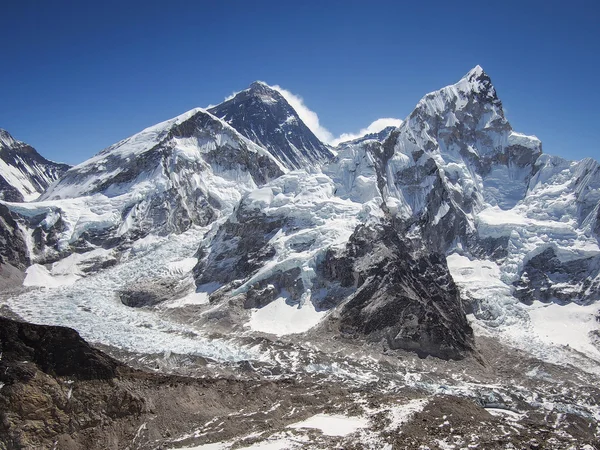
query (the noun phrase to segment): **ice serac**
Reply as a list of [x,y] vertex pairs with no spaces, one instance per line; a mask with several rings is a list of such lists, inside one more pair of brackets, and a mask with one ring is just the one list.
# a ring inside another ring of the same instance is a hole
[[[222,287],[211,295],[211,302],[220,306],[222,314],[238,314],[235,306],[256,312],[274,302],[282,302],[278,310],[314,311],[308,329],[328,316],[327,327],[346,337],[381,342],[394,349],[402,349],[443,358],[462,358],[473,349],[473,335],[463,310],[461,301],[442,254],[432,252],[426,247],[401,236],[404,230],[381,206],[382,200],[378,187],[376,163],[371,153],[373,141],[345,148],[322,173],[291,172],[246,195],[228,220],[222,224],[200,250],[198,264],[194,270],[197,285],[202,286],[215,281]],[[301,314],[282,314],[281,321],[292,319]],[[299,329],[297,323],[277,328]]]
[[56,181],[67,171],[70,166],[45,159],[32,147],[25,143],[14,139],[6,130],[0,129],[0,199],[11,202],[18,202],[35,200],[47,189],[49,185]]
[[331,152],[302,121],[296,112],[279,92],[262,82],[256,82],[251,84],[249,88],[240,92],[230,99],[207,110],[227,122],[240,133],[257,144],[265,148],[288,169],[300,169],[320,165],[329,160],[332,156]]
[[61,257],[75,250],[84,251],[100,246],[111,247],[140,238],[150,233],[165,234],[182,232],[194,225],[203,226],[230,212],[243,194],[283,174],[286,169],[264,149],[242,136],[226,123],[202,109],[194,109],[180,116],[144,130],[104,150],[85,162],[70,169],[59,182],[51,186],[38,202],[30,204],[8,204],[11,211],[19,216],[31,233],[31,251],[40,261]]

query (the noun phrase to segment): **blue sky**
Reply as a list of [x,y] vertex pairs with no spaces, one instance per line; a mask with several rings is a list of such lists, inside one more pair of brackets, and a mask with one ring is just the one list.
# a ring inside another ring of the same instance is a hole
[[318,114],[321,124],[334,135],[356,132],[380,117],[406,117],[424,94],[459,80],[472,67],[479,63],[491,77],[515,130],[542,138],[544,151],[569,158],[600,157],[598,125],[600,121],[600,4],[597,0],[474,2],[280,1],[114,2],[69,1],[39,2],[27,0],[5,3],[2,8],[0,83],[0,126],[38,149],[45,157],[77,164],[107,146],[146,127],[195,107],[219,103],[224,97],[260,79],[302,96],[306,105]]

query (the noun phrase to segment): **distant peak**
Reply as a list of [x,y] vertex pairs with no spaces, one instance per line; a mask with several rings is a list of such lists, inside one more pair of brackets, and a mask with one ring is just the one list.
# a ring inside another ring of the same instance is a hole
[[258,80],[252,82],[250,86],[251,90],[253,88],[263,88],[265,87],[270,88],[270,86],[266,83],[262,81]]
[[478,77],[483,74],[485,74],[484,70],[483,69],[480,65],[477,65],[469,71],[465,77],[466,78]]
[[1,128],[0,129],[0,144],[6,145],[7,146],[11,146],[19,142],[7,131]]
[[273,94],[278,92],[266,83],[262,81],[253,81],[255,82],[251,83],[248,89],[249,92],[254,93],[265,94],[265,93],[269,94]]
[[491,80],[490,78],[480,65],[477,65],[469,71],[462,79],[467,81],[470,83],[482,83],[491,85]]

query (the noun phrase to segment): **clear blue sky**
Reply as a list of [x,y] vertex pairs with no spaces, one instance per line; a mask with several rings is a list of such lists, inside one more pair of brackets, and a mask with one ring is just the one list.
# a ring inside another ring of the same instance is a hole
[[24,0],[3,3],[0,33],[0,126],[38,149],[46,158],[78,164],[105,147],[144,128],[198,106],[216,104],[233,91],[241,90],[256,79],[279,85],[303,97],[307,106],[318,114],[322,124],[334,134],[357,131],[379,117],[406,117],[423,94],[455,82],[477,63],[490,75],[515,130],[541,137],[545,152],[576,159],[587,156],[600,157],[600,0],[475,2],[325,1],[211,1],[169,2],[61,1],[43,2]]

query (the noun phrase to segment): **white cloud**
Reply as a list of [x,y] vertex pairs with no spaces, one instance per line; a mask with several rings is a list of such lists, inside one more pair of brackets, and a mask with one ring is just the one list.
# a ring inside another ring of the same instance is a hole
[[306,106],[302,98],[279,86],[277,85],[271,87],[279,92],[296,112],[300,118],[304,123],[322,142],[329,143],[335,139],[332,133],[320,124],[319,119],[317,114]]
[[[304,104],[304,100],[299,96],[294,94],[278,85],[267,85],[279,92],[296,112],[305,125],[323,142],[334,146],[342,142],[358,138],[370,133],[375,133],[380,131],[389,126],[400,126],[403,121],[395,118],[381,118],[374,121],[367,127],[362,129],[356,133],[344,133],[336,138],[328,129],[321,125],[317,113],[311,110]],[[224,101],[232,100],[239,92],[233,92],[230,96],[226,97]]]
[[389,126],[399,127],[403,122],[401,119],[391,118],[380,118],[371,123],[368,127],[362,129],[357,133],[343,133],[337,138],[330,142],[331,145],[336,145],[343,142],[359,138],[367,134],[374,133],[381,131],[385,128]]
[[335,137],[331,132],[320,124],[318,115],[306,106],[302,98],[279,86],[270,86],[279,92],[298,114],[301,119],[312,132],[323,142],[335,146],[341,142],[358,138],[370,133],[375,133],[380,131],[389,126],[393,126],[397,127],[401,125],[403,121],[395,118],[381,118],[374,121],[367,127],[362,129],[357,133],[342,133],[339,137]]
[[238,94],[242,91],[233,91],[229,96],[225,97],[224,102],[228,101],[232,99]]

